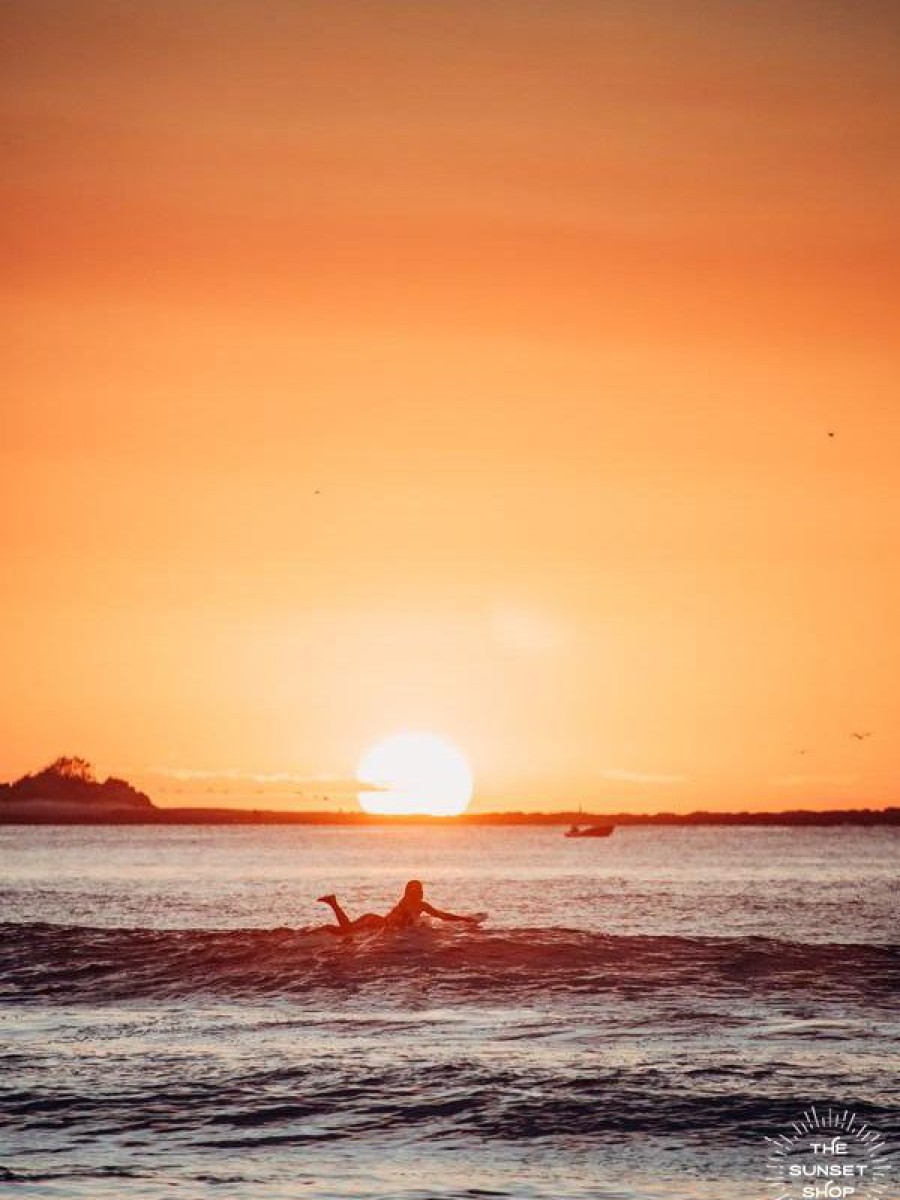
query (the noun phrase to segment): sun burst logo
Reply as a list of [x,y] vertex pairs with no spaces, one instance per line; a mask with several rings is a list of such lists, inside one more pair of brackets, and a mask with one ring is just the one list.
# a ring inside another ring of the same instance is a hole
[[820,1112],[813,1106],[778,1136],[765,1138],[768,1148],[766,1180],[772,1200],[884,1200],[890,1166],[890,1149],[883,1134],[849,1110]]

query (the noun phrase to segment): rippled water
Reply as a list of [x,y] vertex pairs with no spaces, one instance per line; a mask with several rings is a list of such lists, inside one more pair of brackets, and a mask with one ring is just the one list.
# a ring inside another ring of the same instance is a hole
[[[566,841],[558,830],[206,829],[2,829],[0,901],[0,1145],[0,1185],[28,1197],[312,1197],[448,1200],[485,1195],[550,1199],[766,1196],[764,1141],[809,1106],[850,1108],[886,1132],[897,1129],[900,965],[895,902],[900,835],[889,830],[620,830],[608,841]],[[411,875],[424,879],[432,902],[459,911],[487,910],[491,918],[477,931],[441,925],[347,944],[320,929],[328,914],[313,897],[334,888],[352,912],[387,908]]]

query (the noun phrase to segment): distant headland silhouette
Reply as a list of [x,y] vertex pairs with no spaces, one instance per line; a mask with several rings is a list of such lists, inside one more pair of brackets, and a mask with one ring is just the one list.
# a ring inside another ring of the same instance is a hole
[[75,819],[93,812],[113,819],[120,813],[125,820],[136,815],[145,817],[158,811],[149,796],[137,790],[125,780],[109,777],[102,783],[96,778],[89,762],[81,757],[59,757],[37,774],[27,774],[11,784],[0,784],[0,821],[16,816],[40,818],[51,813],[55,820],[64,820],[69,814]]
[[663,812],[645,814],[564,810],[547,812],[504,811],[469,813],[457,817],[399,816],[374,816],[358,811],[273,810],[232,807],[161,807],[122,778],[97,779],[89,762],[81,757],[60,757],[38,772],[0,786],[0,825],[73,824],[157,825],[286,824],[365,826],[369,825],[486,826],[546,826],[601,822],[618,825],[697,826],[780,826],[900,825],[900,807],[820,810],[799,809],[777,812],[740,811],[736,812],[695,811],[688,813]]

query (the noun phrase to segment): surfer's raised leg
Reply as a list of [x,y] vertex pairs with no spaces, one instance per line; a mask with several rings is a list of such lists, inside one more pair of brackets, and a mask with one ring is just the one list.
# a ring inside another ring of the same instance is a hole
[[337,928],[331,927],[326,927],[336,934],[351,937],[354,931],[379,928],[385,924],[385,918],[379,914],[371,913],[366,913],[355,919],[351,920],[333,893],[318,897],[318,901],[331,907],[338,923]]
[[332,908],[340,930],[346,933],[350,933],[353,927],[353,923],[348,916],[338,901],[335,894],[328,894],[318,897],[316,901],[325,904]]

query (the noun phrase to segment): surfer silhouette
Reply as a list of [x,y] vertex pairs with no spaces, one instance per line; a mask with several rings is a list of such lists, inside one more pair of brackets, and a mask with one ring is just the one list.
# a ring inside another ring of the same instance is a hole
[[408,928],[416,924],[422,914],[446,921],[477,925],[482,917],[460,915],[441,910],[424,900],[423,884],[418,880],[409,880],[406,885],[403,895],[396,905],[385,915],[366,913],[354,919],[349,917],[334,894],[327,894],[317,898],[319,902],[332,907],[338,926],[325,926],[334,933],[348,937],[359,931],[380,929],[384,931]]

